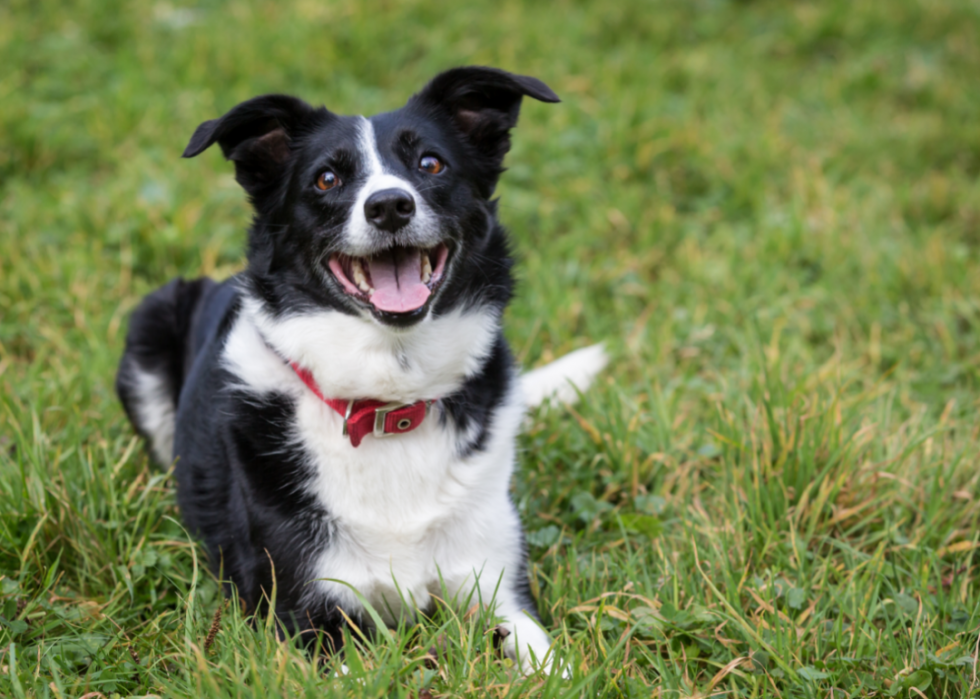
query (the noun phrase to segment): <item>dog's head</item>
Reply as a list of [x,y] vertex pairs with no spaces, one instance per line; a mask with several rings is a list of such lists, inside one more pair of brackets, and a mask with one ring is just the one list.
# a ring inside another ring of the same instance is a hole
[[243,102],[221,117],[199,125],[183,155],[191,158],[217,142],[236,168],[236,178],[249,195],[257,213],[249,243],[249,278],[271,312],[328,307],[397,327],[411,326],[429,315],[470,303],[506,303],[510,293],[509,261],[492,198],[524,95],[550,103],[559,99],[542,81],[489,68],[465,67],[442,72],[400,109],[368,118],[337,115],[290,96],[266,95]]

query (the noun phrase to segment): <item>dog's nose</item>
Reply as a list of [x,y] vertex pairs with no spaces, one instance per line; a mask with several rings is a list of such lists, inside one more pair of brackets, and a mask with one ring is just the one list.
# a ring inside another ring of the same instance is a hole
[[409,223],[415,211],[415,201],[409,192],[399,188],[391,188],[377,191],[370,195],[366,201],[364,207],[365,217],[379,229],[393,233]]

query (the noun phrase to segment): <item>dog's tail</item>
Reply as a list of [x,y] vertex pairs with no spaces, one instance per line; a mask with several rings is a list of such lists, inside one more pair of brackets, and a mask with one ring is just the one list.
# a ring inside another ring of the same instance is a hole
[[116,390],[136,431],[148,441],[152,455],[161,465],[169,465],[173,459],[173,446],[177,403],[190,360],[189,335],[194,314],[205,291],[215,283],[209,279],[203,278],[191,281],[175,279],[146,297],[131,316],[124,350],[116,380]]
[[521,381],[526,403],[529,409],[535,407],[550,399],[553,403],[572,404],[576,402],[580,391],[585,391],[597,375],[608,363],[608,356],[602,344],[596,344],[570,353],[544,366],[523,375]]

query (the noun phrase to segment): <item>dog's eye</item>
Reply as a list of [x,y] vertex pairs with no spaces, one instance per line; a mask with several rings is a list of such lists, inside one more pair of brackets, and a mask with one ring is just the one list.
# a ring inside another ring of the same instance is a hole
[[332,189],[340,184],[340,181],[336,174],[328,170],[320,174],[315,184],[318,189],[325,191]]
[[431,155],[427,155],[422,157],[419,164],[419,169],[430,174],[439,174],[445,167],[442,161],[436,157]]

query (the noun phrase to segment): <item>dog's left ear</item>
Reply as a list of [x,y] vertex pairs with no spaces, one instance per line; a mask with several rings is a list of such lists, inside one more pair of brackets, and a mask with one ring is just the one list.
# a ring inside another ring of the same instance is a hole
[[195,157],[217,141],[227,159],[235,163],[236,179],[254,199],[267,186],[278,179],[291,155],[290,140],[300,126],[315,110],[305,102],[292,96],[272,94],[253,98],[238,105],[221,117],[204,122],[198,126],[183,154],[185,158]]
[[522,97],[527,96],[543,102],[560,102],[558,97],[544,82],[532,77],[513,74],[498,69],[485,67],[463,67],[449,70],[438,75],[411,100],[448,113],[455,125],[481,153],[490,158],[499,166],[510,147],[509,131],[516,125]]

